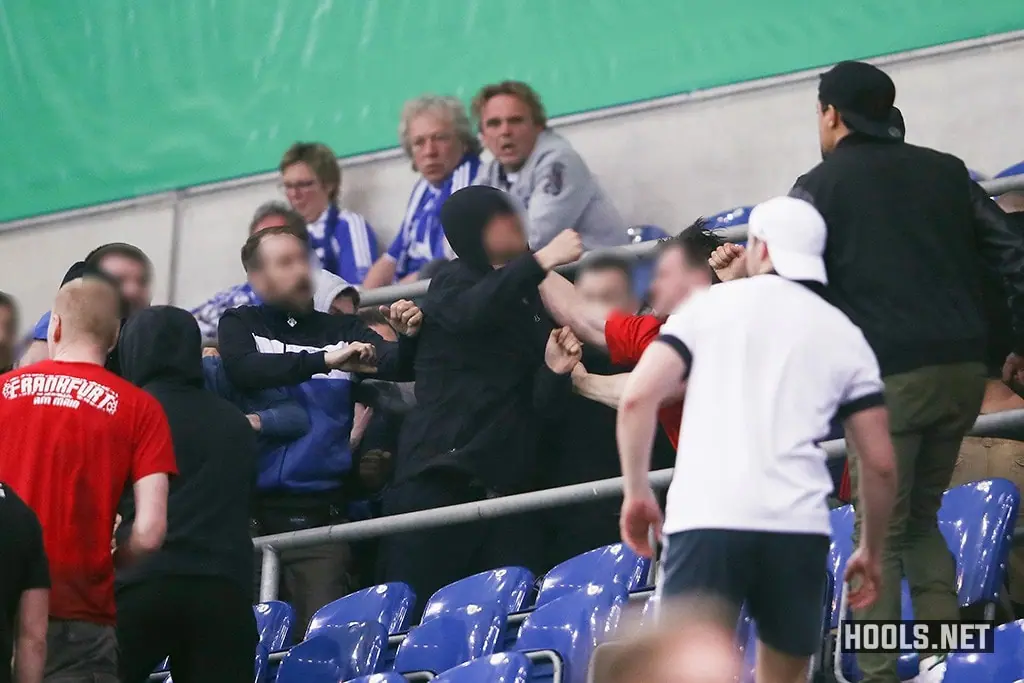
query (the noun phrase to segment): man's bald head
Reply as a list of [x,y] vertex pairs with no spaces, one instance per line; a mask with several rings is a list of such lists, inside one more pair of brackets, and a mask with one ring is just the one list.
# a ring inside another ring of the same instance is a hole
[[996,201],[1003,210],[1008,213],[1024,212],[1024,191],[1014,190],[999,196]]
[[88,276],[67,282],[59,291],[53,308],[48,335],[51,358],[59,348],[74,345],[93,347],[105,356],[116,344],[120,326],[120,295],[115,287],[103,279]]

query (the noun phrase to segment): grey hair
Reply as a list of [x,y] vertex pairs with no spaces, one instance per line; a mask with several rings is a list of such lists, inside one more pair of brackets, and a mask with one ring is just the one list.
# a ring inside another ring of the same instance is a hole
[[306,239],[306,226],[305,219],[293,209],[286,202],[278,200],[271,200],[260,205],[256,210],[249,224],[249,234],[251,235],[258,224],[270,216],[278,216],[285,219],[287,225],[299,239]]
[[482,148],[479,140],[474,132],[463,103],[457,97],[427,94],[405,101],[401,114],[398,129],[398,134],[401,145],[408,157],[412,158],[411,142],[408,135],[409,127],[413,119],[427,112],[441,113],[446,119],[452,122],[456,135],[467,151],[479,154]]

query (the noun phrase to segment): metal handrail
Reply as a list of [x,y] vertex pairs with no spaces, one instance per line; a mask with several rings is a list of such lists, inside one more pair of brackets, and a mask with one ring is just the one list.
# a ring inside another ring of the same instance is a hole
[[[423,296],[429,287],[429,280],[405,284],[395,285],[362,291],[361,304],[366,306],[387,304],[400,299],[413,299]],[[588,258],[598,255],[616,255],[637,258],[643,258],[650,255],[656,248],[657,242],[649,241],[623,246],[599,249],[589,252],[580,260],[558,269],[562,274],[572,274]],[[979,184],[993,196],[1016,190],[1024,190],[1024,175],[1019,175],[983,181]],[[746,224],[715,231],[726,240],[732,242],[745,241],[747,234]]]
[[[263,549],[263,556],[260,597],[262,601],[277,599],[279,573],[279,554],[281,550],[322,544],[352,541],[493,518],[564,506],[581,504],[622,495],[622,477],[608,479],[545,490],[355,522],[260,537],[253,539],[255,547]],[[1000,436],[1015,428],[1024,428],[1024,409],[979,416],[970,434],[977,436]],[[651,486],[660,489],[668,487],[674,470],[664,469],[650,473]],[[823,442],[822,446],[829,458],[841,457],[846,451],[845,440],[839,439]]]

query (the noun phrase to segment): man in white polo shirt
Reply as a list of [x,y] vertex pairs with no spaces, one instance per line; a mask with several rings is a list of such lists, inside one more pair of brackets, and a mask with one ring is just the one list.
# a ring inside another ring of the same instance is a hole
[[[826,498],[832,488],[823,450],[816,445],[827,433],[834,414],[843,417],[851,440],[862,455],[861,501],[865,523],[860,545],[848,563],[845,580],[850,583],[850,603],[856,607],[870,604],[878,594],[882,545],[895,491],[895,466],[877,361],[859,329],[822,297],[826,276],[822,257],[826,235],[825,221],[808,202],[781,196],[759,205],[749,214],[748,278],[725,283],[694,295],[669,318],[632,373],[619,408],[617,436],[625,482],[621,526],[624,541],[641,554],[650,556],[649,527],[666,537],[659,591],[667,596],[702,592],[731,602],[737,615],[744,602],[758,629],[757,681],[785,683],[805,680],[810,657],[821,648],[823,595],[830,528]],[[647,476],[658,407],[686,392],[674,481],[669,489],[665,526]]]

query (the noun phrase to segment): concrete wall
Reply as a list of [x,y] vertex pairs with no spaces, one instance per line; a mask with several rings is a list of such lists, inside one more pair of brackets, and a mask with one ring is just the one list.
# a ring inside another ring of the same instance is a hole
[[[630,222],[656,224],[675,231],[697,216],[761,200],[788,190],[795,177],[819,161],[814,112],[817,74],[805,73],[574,117],[556,123],[588,161]],[[29,320],[48,308],[59,280],[68,265],[102,242],[118,240],[133,242],[152,256],[157,270],[156,300],[189,307],[243,278],[238,255],[251,211],[262,201],[280,197],[275,177],[264,176],[101,208],[0,226],[0,288],[18,297]],[[909,141],[950,151],[964,158],[971,167],[991,174],[1024,158],[1024,89],[1012,86],[1024,60],[1024,35],[1014,34],[880,59],[897,83],[899,105],[907,121]],[[414,176],[405,160],[391,152],[344,162],[343,204],[368,216],[386,247],[399,224]]]

